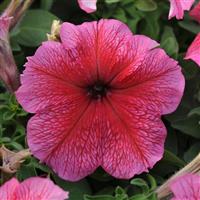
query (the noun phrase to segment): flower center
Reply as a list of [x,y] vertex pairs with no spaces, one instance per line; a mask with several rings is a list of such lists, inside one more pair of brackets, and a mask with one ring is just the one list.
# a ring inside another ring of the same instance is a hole
[[100,99],[106,96],[108,89],[109,91],[109,86],[99,81],[93,84],[88,86],[87,89],[89,96],[93,99]]

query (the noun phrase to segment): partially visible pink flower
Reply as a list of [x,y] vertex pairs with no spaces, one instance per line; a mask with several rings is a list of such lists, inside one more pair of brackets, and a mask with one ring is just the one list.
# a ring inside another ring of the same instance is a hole
[[200,200],[200,175],[194,174],[187,174],[176,178],[175,180],[171,182],[170,187],[171,191],[173,192],[174,196],[171,200]]
[[0,78],[4,83],[9,90],[13,92],[19,87],[19,80],[17,68],[13,57],[9,42],[9,37],[8,32],[9,34],[10,23],[12,18],[10,17],[0,17]]
[[4,185],[0,187],[0,199],[3,200],[63,200],[67,198],[68,198],[68,192],[64,191],[53,183],[50,179],[46,178],[33,177],[26,180],[21,183],[19,183],[17,179],[13,178],[5,183]]
[[196,37],[192,43],[189,47],[186,54],[185,59],[190,59],[194,61],[195,62],[200,66],[200,32]]
[[200,23],[200,2],[189,12],[191,13],[189,13],[191,17],[199,23]]
[[146,171],[162,158],[164,149],[164,143],[166,135],[166,129],[161,119],[161,115],[173,112],[177,107],[182,97],[185,83],[180,67],[176,61],[168,57],[163,49],[157,48],[158,43],[143,35],[133,35],[129,28],[121,22],[116,20],[101,20],[97,22],[88,22],[78,26],[68,23],[61,24],[60,42],[50,41],[43,43],[36,52],[34,56],[28,58],[25,69],[21,78],[22,85],[16,93],[17,99],[27,112],[37,113],[28,121],[27,132],[27,140],[32,153],[38,158],[49,165],[61,177],[68,180],[76,181],[94,172],[100,165],[110,174],[118,178],[129,178]]
[[1,186],[0,189],[0,199],[3,200],[13,200],[15,196],[15,192],[17,188],[18,188],[20,184],[17,179],[13,178],[12,179],[8,181]]
[[185,9],[187,11],[189,11],[195,0],[169,0],[170,2],[170,9],[168,19],[171,19],[172,17],[176,17],[176,19],[183,19]]
[[88,13],[92,13],[92,12],[96,11],[96,6],[97,0],[78,0],[78,1],[80,8]]

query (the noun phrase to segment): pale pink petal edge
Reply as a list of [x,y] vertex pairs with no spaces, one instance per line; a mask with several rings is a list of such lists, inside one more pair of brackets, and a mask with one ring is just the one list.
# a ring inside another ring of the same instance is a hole
[[[36,177],[32,177],[28,179],[27,179],[21,183],[19,188],[16,194],[19,196],[16,197],[20,197],[19,195],[24,193],[30,190],[32,192],[37,193],[38,190],[38,194],[43,195],[46,197],[48,196],[49,200],[61,200],[68,199],[69,197],[69,193],[65,191],[58,186],[54,184],[51,180],[47,178]],[[41,191],[45,192],[46,193],[41,193]],[[28,195],[30,194],[25,194]]]
[[95,12],[97,8],[96,7],[97,0],[78,0],[79,5],[81,9],[88,13],[90,13]]

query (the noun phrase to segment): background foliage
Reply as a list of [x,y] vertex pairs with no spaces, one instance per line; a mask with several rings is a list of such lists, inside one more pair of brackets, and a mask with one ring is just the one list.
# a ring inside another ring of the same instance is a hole
[[[186,79],[186,88],[184,96],[180,105],[176,112],[163,118],[168,131],[168,134],[165,146],[165,153],[163,158],[148,174],[144,173],[136,177],[132,180],[118,180],[105,173],[102,169],[98,169],[95,173],[79,182],[72,183],[62,180],[47,167],[38,162],[38,160],[32,157],[27,159],[16,174],[19,179],[22,180],[32,176],[48,176],[59,185],[70,192],[70,200],[77,200],[81,199],[88,200],[130,200],[157,199],[152,192],[157,186],[164,182],[167,178],[194,158],[200,149],[200,71],[196,65],[192,62],[183,60],[184,55],[189,45],[197,33],[200,32],[200,26],[195,22],[186,14],[183,21],[172,20],[168,21],[169,2],[165,0],[98,0],[98,11],[92,14],[87,14],[79,8],[76,0],[37,0],[32,6],[18,25],[11,33],[10,37],[14,56],[20,72],[22,72],[26,57],[32,55],[40,44],[47,39],[46,35],[50,30],[53,18],[78,24],[87,21],[97,20],[101,18],[113,18],[118,19],[126,23],[134,33],[140,34],[144,34],[160,42],[161,47],[165,49],[168,54],[179,61]],[[14,96],[6,92],[1,82],[0,85],[0,143],[12,150],[19,150],[27,148],[25,135],[26,123],[31,116],[24,111],[17,103]],[[5,7],[9,0],[0,1],[0,13]]]

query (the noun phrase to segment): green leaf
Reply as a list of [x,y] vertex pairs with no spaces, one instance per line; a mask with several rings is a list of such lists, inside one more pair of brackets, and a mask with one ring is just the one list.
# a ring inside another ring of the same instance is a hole
[[58,18],[54,15],[44,10],[29,10],[21,22],[19,28],[20,31],[18,35],[16,36],[17,38],[18,43],[25,46],[34,47],[40,45],[42,41],[48,40],[47,39],[46,34],[49,33],[50,33],[51,27],[53,20],[58,20]]
[[147,200],[147,196],[143,194],[137,194],[129,198],[129,200]]
[[157,9],[157,5],[155,1],[153,0],[137,0],[135,3],[135,5],[138,10],[145,11],[153,11]]
[[161,40],[161,46],[168,54],[169,55],[174,57],[177,58],[177,55],[179,50],[179,46],[175,36],[172,28],[168,26],[165,26],[163,34]]
[[140,178],[134,178],[136,179],[132,179],[130,183],[133,185],[140,187],[143,191],[143,193],[148,193],[149,191],[149,187],[147,183],[145,183],[147,182]]
[[106,0],[104,1],[108,4],[117,3],[121,1],[122,0]]
[[15,39],[11,38],[10,43],[11,41],[11,45],[12,51],[21,51],[21,48],[17,41]]
[[8,110],[4,112],[3,115],[3,120],[8,121],[9,121],[14,117],[16,113],[9,110]]
[[190,80],[194,78],[195,78],[195,77],[197,74],[199,70],[196,63],[193,62],[188,60],[186,61],[187,60],[183,60],[183,59],[185,55],[185,54],[183,55],[179,54],[180,65],[182,66],[185,78],[188,80]]
[[200,116],[194,115],[190,117],[185,117],[184,119],[178,120],[171,123],[172,127],[182,132],[195,138],[200,138]]
[[158,39],[160,31],[159,19],[161,14],[160,10],[155,10],[157,11],[145,13],[144,18],[144,20],[142,20],[141,25],[142,25],[141,28],[141,33],[150,37],[156,40]]
[[132,31],[134,34],[137,30],[137,28],[139,21],[142,19],[138,18],[134,18],[136,19],[128,19],[128,21],[127,22],[129,27]]
[[97,196],[84,195],[84,200],[116,200],[115,197],[108,195],[95,195]]
[[195,23],[196,22],[189,21],[183,20],[185,21],[182,21],[178,23],[180,27],[181,27],[186,30],[195,34],[198,34],[200,32],[200,28],[199,24]]
[[[15,132],[14,133],[14,137],[15,135],[18,136],[22,136],[20,135],[24,136],[25,134],[25,127],[22,125],[18,123],[17,122]],[[15,141],[15,138],[14,139]]]
[[4,130],[5,130],[5,127],[4,129],[2,124],[0,124],[0,138],[2,138]]
[[127,195],[125,190],[119,186],[118,186],[115,191],[115,199],[118,200],[128,200],[128,195]]
[[183,168],[181,167],[185,166],[186,163],[178,157],[169,151],[167,150],[165,150],[163,158],[163,161],[170,163],[180,168]]
[[126,193],[124,189],[119,186],[115,189],[115,193],[121,195],[121,194],[125,194]]
[[148,200],[158,200],[157,195],[158,194],[154,193],[148,197]]
[[86,194],[91,194],[91,190],[89,185],[86,179],[84,179],[78,182],[69,182],[62,179],[55,175],[53,175],[54,181],[55,179],[56,184],[63,188],[64,190],[69,191],[70,195],[70,200],[76,200],[81,199],[79,200],[83,199],[83,195]]
[[200,107],[197,107],[193,109],[188,113],[189,118],[190,117],[194,115],[200,115]]
[[53,4],[54,0],[41,0],[40,3],[40,5],[41,9],[48,10],[50,10]]
[[29,165],[22,165],[19,171],[17,171],[16,175],[18,179],[18,180],[22,181],[28,178],[35,176],[37,176],[35,169],[31,166]]
[[20,150],[24,149],[24,147],[20,144],[14,141],[13,140],[10,144],[9,142],[9,145],[6,145],[13,148],[19,151]]
[[147,174],[147,177],[149,181],[151,188],[151,190],[153,190],[157,187],[157,183],[155,179],[151,174]]
[[197,156],[200,151],[200,142],[196,143],[189,148],[188,151],[185,152],[184,157],[185,161],[188,162],[189,162]]
[[0,138],[0,143],[8,143],[12,140],[8,137],[4,137]]
[[170,126],[168,128],[168,132],[167,137],[165,143],[165,149],[166,149],[175,154],[176,155],[177,155],[178,149],[178,143],[177,134],[175,130]]
[[48,166],[47,166],[43,164],[39,163],[39,161],[34,158],[31,158],[31,160],[30,165],[34,167],[35,169],[39,169],[44,172],[48,173],[52,172],[51,171]]
[[143,16],[140,11],[137,10],[132,2],[131,3],[131,4],[126,5],[124,9],[127,14],[128,15],[132,17],[127,17],[127,23],[129,27],[133,32],[134,34],[137,30],[137,27],[139,22],[142,18]]
[[118,10],[117,8],[113,14],[113,17],[120,20],[121,21],[125,22],[126,24],[127,20],[126,15],[124,10],[122,8],[118,8]]
[[20,51],[20,52],[14,55],[14,56],[16,63],[17,66],[23,66],[25,62],[26,59],[23,51]]

